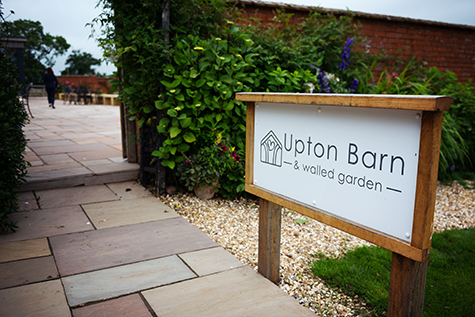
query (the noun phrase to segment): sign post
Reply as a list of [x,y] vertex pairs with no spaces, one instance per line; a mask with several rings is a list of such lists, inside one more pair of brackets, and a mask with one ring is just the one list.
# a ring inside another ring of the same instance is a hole
[[443,111],[447,111],[453,99],[449,97],[435,96],[403,96],[258,93],[238,93],[235,99],[247,102],[246,177],[246,191],[261,197],[259,228],[259,272],[275,283],[279,280],[280,226],[280,206],[288,208],[385,248],[393,252],[388,313],[392,316],[422,315],[425,280],[430,251]]

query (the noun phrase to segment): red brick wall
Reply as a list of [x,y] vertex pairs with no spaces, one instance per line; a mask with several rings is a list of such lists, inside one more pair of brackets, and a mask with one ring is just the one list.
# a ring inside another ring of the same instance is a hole
[[75,87],[84,86],[88,87],[90,91],[94,92],[111,93],[110,89],[111,85],[108,81],[112,79],[101,77],[96,77],[96,75],[87,76],[83,75],[63,75],[61,76],[57,76],[58,81],[60,85],[64,85],[68,81]]
[[[440,70],[448,70],[454,72],[461,81],[475,80],[475,27],[437,22],[411,19],[406,18],[354,12],[356,21],[361,21],[361,35],[367,38],[369,42],[369,49],[371,53],[377,53],[384,52],[389,55],[398,54],[404,59],[409,59],[414,56],[419,60],[426,61],[428,67],[435,66]],[[243,13],[242,17],[250,21],[254,18],[258,18],[265,23],[272,23],[274,12],[277,8],[284,8],[286,13],[294,14],[289,23],[296,24],[306,17],[312,8],[298,5],[283,5],[275,3],[265,3],[257,1],[237,0]],[[337,15],[346,15],[347,11],[330,9],[323,9],[323,12],[328,12]]]

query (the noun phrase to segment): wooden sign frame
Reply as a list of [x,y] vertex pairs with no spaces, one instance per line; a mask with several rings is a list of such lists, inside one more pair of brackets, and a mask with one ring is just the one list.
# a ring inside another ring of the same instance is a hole
[[[448,111],[453,99],[445,96],[400,96],[366,95],[293,94],[269,93],[237,93],[236,100],[247,101],[246,171],[245,184],[246,191],[255,195],[324,223],[417,261],[422,262],[428,261],[430,252],[433,216],[435,205],[435,198],[437,183],[438,162],[443,111]],[[304,104],[327,106],[417,110],[422,111],[422,117],[419,158],[413,226],[411,244],[375,230],[320,211],[267,190],[254,184],[253,179],[255,106],[256,102]]]
[[[238,93],[235,100],[247,102],[246,143],[246,165],[245,190],[260,198],[258,271],[273,282],[279,282],[281,207],[282,206],[385,248],[393,252],[388,309],[389,316],[422,315],[427,265],[430,255],[432,227],[435,205],[443,112],[448,110],[454,98],[443,96],[366,95],[259,93]],[[413,220],[412,238],[410,243],[368,227],[328,213],[283,196],[254,184],[254,176],[255,107],[257,102],[313,105],[343,107],[354,107],[411,110],[422,111],[417,179]]]

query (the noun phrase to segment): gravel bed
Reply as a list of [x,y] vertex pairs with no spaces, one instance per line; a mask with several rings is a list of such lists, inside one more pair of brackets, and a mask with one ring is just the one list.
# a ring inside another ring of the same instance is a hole
[[[280,268],[281,280],[279,285],[281,289],[318,315],[329,316],[357,316],[371,313],[370,309],[357,296],[351,297],[344,294],[337,289],[327,287],[321,279],[314,277],[308,265],[314,260],[313,255],[321,253],[331,257],[338,257],[344,255],[347,251],[363,245],[373,245],[368,242],[284,208],[282,212],[281,247],[281,259]],[[179,194],[162,198],[165,203],[234,255],[245,264],[257,270],[258,244],[258,201],[244,198],[234,200],[216,199],[205,201],[191,195],[183,195]],[[434,219],[434,231],[438,232],[448,229],[475,227],[475,190],[466,190],[456,182],[452,186],[439,185],[437,191],[436,209]],[[298,219],[307,220],[302,224]]]

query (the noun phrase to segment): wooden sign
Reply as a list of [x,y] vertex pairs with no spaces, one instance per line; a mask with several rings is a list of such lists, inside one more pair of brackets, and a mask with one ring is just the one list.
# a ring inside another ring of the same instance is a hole
[[[275,282],[279,279],[280,219],[279,206],[283,206],[385,248],[393,252],[389,312],[399,311],[405,313],[422,310],[421,297],[421,287],[425,286],[426,263],[429,259],[437,182],[438,164],[443,111],[447,111],[454,99],[443,96],[409,96],[314,94],[238,93],[235,99],[247,102],[246,170],[245,189],[249,192],[261,198],[259,234],[259,272]],[[401,293],[419,294],[416,301],[399,300]],[[417,288],[416,281],[423,281]]]

